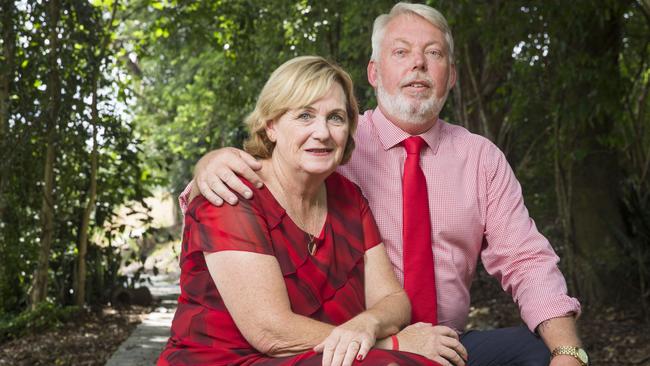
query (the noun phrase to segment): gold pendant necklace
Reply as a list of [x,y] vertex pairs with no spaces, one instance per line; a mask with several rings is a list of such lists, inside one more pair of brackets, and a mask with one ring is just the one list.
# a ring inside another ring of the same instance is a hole
[[314,236],[308,233],[309,239],[307,246],[307,247],[309,254],[313,256],[315,254],[317,247]]
[[276,197],[276,200],[284,209],[288,217],[293,221],[295,226],[300,230],[307,234],[308,238],[307,245],[307,250],[309,254],[313,256],[317,250],[316,238],[306,230],[307,226],[305,222],[300,219],[299,215],[293,215],[296,217],[292,217],[287,198],[285,193],[283,189],[278,189],[277,192],[281,194],[283,204]]

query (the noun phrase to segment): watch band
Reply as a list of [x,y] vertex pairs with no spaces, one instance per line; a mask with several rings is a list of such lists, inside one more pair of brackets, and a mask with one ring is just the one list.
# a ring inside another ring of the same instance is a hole
[[571,356],[575,358],[579,361],[582,366],[587,366],[589,362],[588,356],[584,349],[574,346],[559,346],[552,351],[551,356],[552,358],[559,355],[566,355]]

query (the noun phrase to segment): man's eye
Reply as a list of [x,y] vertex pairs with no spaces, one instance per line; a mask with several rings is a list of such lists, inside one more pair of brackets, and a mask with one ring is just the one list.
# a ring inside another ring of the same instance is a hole
[[442,52],[439,50],[432,50],[428,51],[429,54],[437,58],[439,58],[443,56]]
[[398,56],[404,56],[406,53],[406,51],[402,49],[399,49],[395,51],[394,54]]

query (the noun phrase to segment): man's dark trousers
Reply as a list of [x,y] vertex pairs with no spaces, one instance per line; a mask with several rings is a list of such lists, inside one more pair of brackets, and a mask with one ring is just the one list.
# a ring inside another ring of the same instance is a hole
[[468,351],[469,359],[468,366],[503,366],[507,365],[528,366],[545,366],[549,365],[550,359],[550,353],[543,341],[524,326],[518,327],[502,328],[491,330],[483,330],[469,331],[461,335],[461,342]]

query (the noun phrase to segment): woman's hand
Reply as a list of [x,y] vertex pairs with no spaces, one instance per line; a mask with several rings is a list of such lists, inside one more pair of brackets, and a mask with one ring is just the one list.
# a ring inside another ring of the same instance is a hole
[[322,366],[348,366],[352,364],[355,359],[359,360],[363,360],[376,341],[377,326],[378,322],[370,315],[362,313],[345,323],[333,329],[329,336],[313,349],[318,353],[323,353]]

